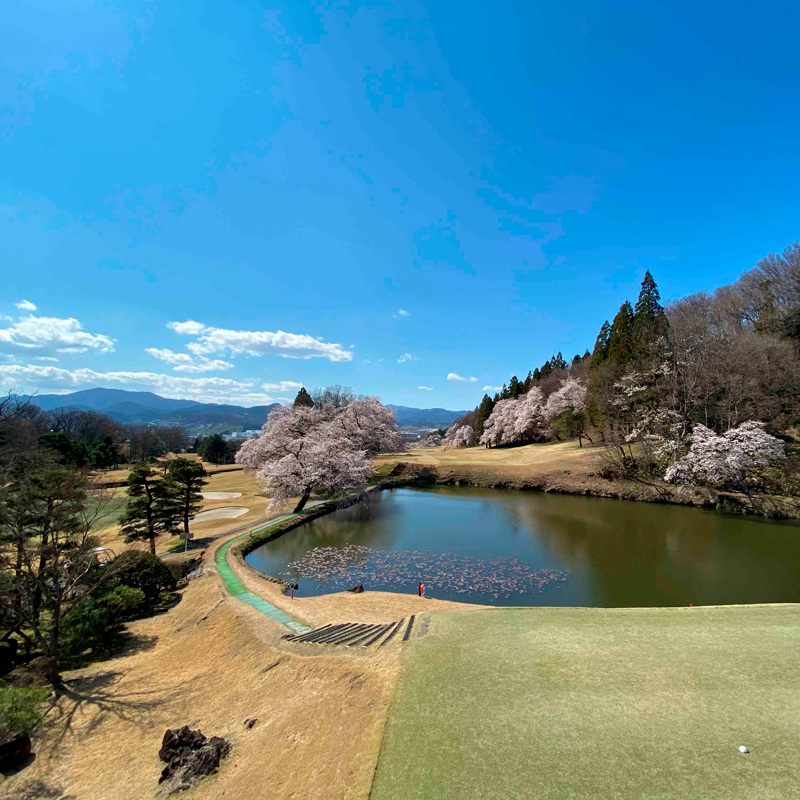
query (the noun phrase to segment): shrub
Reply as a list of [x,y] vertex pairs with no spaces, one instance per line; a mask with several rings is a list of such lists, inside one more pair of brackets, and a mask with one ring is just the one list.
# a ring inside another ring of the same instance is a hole
[[83,599],[65,621],[63,628],[63,646],[65,651],[74,654],[80,653],[90,647],[95,649],[108,647],[125,622],[135,618],[147,607],[145,595],[141,589],[129,587],[115,580],[108,583],[95,593]]
[[147,551],[124,551],[110,563],[109,570],[118,581],[125,586],[140,590],[144,593],[145,602],[150,609],[157,604],[162,591],[175,589],[176,579],[169,567],[160,559]]
[[47,690],[40,688],[0,688],[0,742],[16,736],[29,735],[42,719],[42,715],[38,708],[39,704],[43,702],[47,696]]

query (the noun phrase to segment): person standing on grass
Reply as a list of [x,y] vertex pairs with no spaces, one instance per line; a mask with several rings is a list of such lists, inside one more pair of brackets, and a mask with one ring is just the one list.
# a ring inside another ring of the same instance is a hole
[[424,586],[423,582],[420,581],[418,589],[419,593],[419,596],[422,597],[424,596]]

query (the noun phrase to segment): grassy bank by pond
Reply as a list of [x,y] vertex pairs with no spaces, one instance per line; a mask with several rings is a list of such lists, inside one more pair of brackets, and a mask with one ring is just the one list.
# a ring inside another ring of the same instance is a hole
[[[483,800],[517,797],[578,798],[785,798],[798,795],[795,761],[800,713],[800,605],[669,609],[509,609],[432,615],[429,633],[410,649],[390,714],[372,794],[373,800],[389,800],[396,797]],[[737,752],[742,743],[752,750],[747,756]]]
[[678,487],[658,481],[646,484],[631,480],[601,478],[604,448],[598,445],[580,447],[576,441],[488,448],[483,447],[457,448],[450,446],[412,449],[401,453],[380,455],[374,462],[380,476],[399,485],[406,483],[437,483],[492,488],[526,489],[539,491],[711,508],[716,507],[730,513],[746,513],[775,518],[800,519],[800,498],[709,492],[700,488]]

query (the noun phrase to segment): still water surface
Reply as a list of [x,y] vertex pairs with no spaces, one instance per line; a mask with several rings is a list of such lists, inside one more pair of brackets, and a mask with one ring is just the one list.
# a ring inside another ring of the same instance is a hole
[[[424,580],[427,595],[438,598],[496,605],[587,606],[613,607],[788,602],[800,602],[800,526],[683,507],[555,494],[455,487],[396,489],[372,494],[368,502],[335,512],[296,529],[250,553],[246,561],[263,572],[298,582],[300,596],[321,594],[363,582],[367,590],[417,592],[417,581]],[[299,571],[289,565],[302,560]]]

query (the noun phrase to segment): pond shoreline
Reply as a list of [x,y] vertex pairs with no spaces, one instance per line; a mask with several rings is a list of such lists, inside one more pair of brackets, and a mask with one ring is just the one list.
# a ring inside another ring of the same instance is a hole
[[[675,487],[664,486],[663,490],[630,482],[607,480],[587,475],[571,475],[567,472],[563,476],[503,474],[503,467],[487,473],[486,469],[471,469],[467,467],[446,468],[398,462],[392,471],[376,485],[367,490],[367,495],[388,489],[433,486],[466,486],[478,488],[501,489],[571,495],[670,505],[688,506],[722,513],[795,521],[800,520],[800,508],[789,509],[787,513],[766,513],[773,509],[757,510],[747,504],[747,499],[728,493],[720,493],[714,498],[699,490],[682,492]],[[268,582],[280,585],[285,592],[290,584],[253,567],[247,560],[247,556],[261,546],[309,522],[359,502],[364,498],[353,498],[334,500],[300,513],[297,517],[259,533],[258,530],[231,549],[231,555],[238,563]]]
[[[279,594],[290,582],[299,583],[299,597],[333,597],[360,583],[370,592],[415,593],[418,580],[440,600],[495,606],[646,607],[797,602],[796,580],[786,578],[800,573],[800,546],[795,523],[764,520],[681,504],[619,503],[617,499],[574,494],[443,484],[396,474],[374,488],[375,500],[346,510],[333,501],[243,541],[236,562]],[[312,524],[290,536],[282,536],[308,522]]]
[[688,506],[727,513],[758,516],[770,519],[800,520],[800,502],[793,499],[764,496],[754,498],[727,492],[710,493],[699,488],[677,487],[668,484],[648,485],[628,481],[604,479],[590,473],[565,471],[554,473],[531,474],[528,470],[512,467],[496,466],[489,468],[482,466],[439,466],[415,464],[399,461],[383,481],[381,488],[445,485],[514,490],[596,497],[659,504]]

